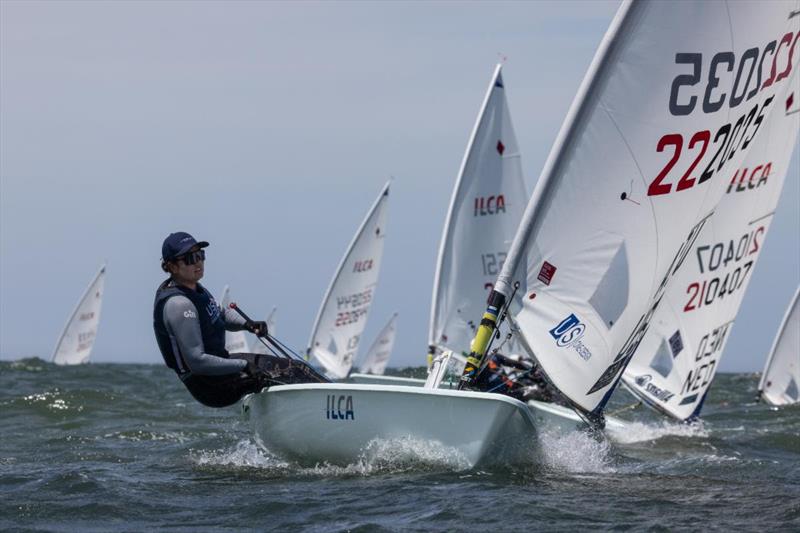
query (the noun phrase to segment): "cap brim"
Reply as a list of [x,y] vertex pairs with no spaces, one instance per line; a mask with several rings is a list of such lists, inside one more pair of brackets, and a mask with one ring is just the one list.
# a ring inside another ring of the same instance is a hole
[[205,241],[200,241],[182,248],[179,252],[173,255],[173,258],[178,257],[185,254],[190,250],[195,247],[204,248],[209,246],[209,242]]

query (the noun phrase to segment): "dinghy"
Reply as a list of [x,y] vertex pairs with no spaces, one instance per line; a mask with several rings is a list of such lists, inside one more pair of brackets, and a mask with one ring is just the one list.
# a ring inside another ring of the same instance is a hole
[[[271,451],[297,460],[348,464],[358,460],[370,443],[386,439],[412,437],[450,447],[474,466],[501,455],[507,460],[511,455],[504,451],[510,442],[528,447],[535,435],[534,417],[524,403],[503,395],[422,387],[424,380],[359,374],[350,376],[357,384],[294,385],[274,387],[260,394],[248,396],[244,402],[258,437]],[[502,262],[507,244],[519,220],[525,195],[518,150],[505,98],[500,65],[495,70],[469,143],[452,199],[439,256],[434,298],[444,302],[441,306],[434,303],[432,326],[435,339],[465,349],[471,327],[467,322],[469,300],[484,301],[487,287]],[[322,328],[323,319],[318,318],[309,352],[335,377],[344,376],[353,358],[334,358],[319,332],[334,329],[331,325]],[[465,246],[474,248],[468,259],[483,259],[484,265],[478,270],[456,266],[466,258],[454,253]],[[461,427],[459,419],[468,412],[481,412],[483,417],[474,433]],[[353,269],[349,250],[332,283],[334,288],[341,273]],[[350,420],[347,415],[348,400],[359,406]],[[322,419],[318,407],[321,400],[327,407]],[[328,295],[323,303],[321,315],[332,298]],[[344,408],[342,417],[337,416],[340,402]],[[464,298],[458,294],[459,288],[470,296]],[[298,404],[307,412],[297,413]],[[450,341],[447,331],[455,335]]]
[[792,301],[783,319],[781,326],[775,339],[760,380],[758,388],[760,398],[771,405],[779,406],[800,402],[800,286],[795,293]]
[[82,296],[66,324],[63,331],[56,344],[52,358],[52,362],[59,365],[72,365],[88,363],[96,336],[98,328],[104,287],[106,268],[104,263],[93,279]]
[[592,64],[544,168],[483,315],[463,377],[465,385],[473,385],[495,331],[496,322],[514,295],[521,296],[521,309],[510,309],[510,318],[526,351],[537,360],[542,371],[580,416],[598,427],[603,425],[604,408],[650,326],[683,263],[698,260],[690,253],[723,196],[736,169],[742,168],[753,146],[772,133],[774,120],[792,100],[781,96],[790,84],[793,48],[797,40],[797,2],[676,2],[639,1],[623,3]]
[[[624,373],[624,384],[636,397],[662,414],[681,421],[689,421],[698,418],[717,371],[748,286],[764,246],[783,187],[800,125],[800,78],[797,67],[800,54],[793,56],[785,44],[779,51],[776,43],[775,58],[790,71],[783,79],[776,73],[772,84],[755,92],[749,102],[745,96],[730,132],[721,134],[719,146],[725,136],[741,138],[719,153],[726,162],[718,180],[723,187],[723,196],[713,214],[709,217],[688,253],[688,258],[666,291],[636,354]],[[787,17],[778,37],[792,34],[795,45],[800,31],[800,14],[791,18]],[[762,87],[773,74],[765,64],[762,72],[754,71],[753,78],[763,78]],[[776,15],[788,13],[786,4],[769,5]],[[750,50],[739,48],[735,56],[744,59]],[[763,117],[755,130],[756,117]],[[758,23],[763,14],[751,22]],[[789,385],[788,379],[780,382]]]
[[[246,332],[242,330],[243,331],[225,331],[225,350],[229,353],[250,353]],[[221,303],[222,309],[228,309],[231,302],[230,297],[230,290],[228,285],[225,285],[220,301]]]

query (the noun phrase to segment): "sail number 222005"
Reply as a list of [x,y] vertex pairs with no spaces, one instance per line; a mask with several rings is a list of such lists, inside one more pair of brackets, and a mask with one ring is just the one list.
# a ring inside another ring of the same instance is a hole
[[[668,109],[672,116],[686,116],[698,109],[707,114],[717,113],[726,103],[731,110],[753,98],[760,92],[788,78],[793,66],[793,59],[800,33],[787,32],[761,48],[753,47],[744,51],[737,61],[736,54],[731,51],[717,52],[708,63],[707,79],[703,80],[703,53],[676,53],[675,64],[688,66],[691,71],[677,75],[671,85]],[[765,115],[765,110],[774,100],[774,94],[764,100],[761,106],[757,104],[733,121],[723,125],[712,135],[711,130],[701,130],[685,136],[679,132],[667,133],[660,138],[656,145],[656,151],[660,153],[672,146],[673,154],[649,185],[647,196],[657,196],[682,191],[709,180],[715,172],[720,172],[728,161],[732,159],[738,150],[746,149],[758,132]],[[686,140],[687,151],[693,151],[694,158],[688,168],[680,178],[668,176],[680,157]],[[693,174],[707,153],[710,145],[717,147],[710,151],[713,155],[704,170],[698,174]],[[730,86],[721,79],[727,72],[734,79],[729,94],[724,87]]]

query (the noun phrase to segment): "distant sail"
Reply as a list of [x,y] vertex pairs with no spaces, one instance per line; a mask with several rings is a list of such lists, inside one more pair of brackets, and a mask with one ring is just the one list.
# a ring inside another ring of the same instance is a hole
[[[720,201],[735,170],[742,167],[753,143],[772,130],[772,117],[784,111],[781,98],[799,54],[792,54],[798,28],[797,2],[624,1],[594,59],[549,156],[492,295],[485,316],[511,294],[515,282],[521,282],[523,309],[515,316],[528,352],[534,354],[546,376],[579,412],[594,420],[599,416],[646,333],[678,270],[690,257],[691,250]],[[484,351],[487,335],[482,329],[473,345]],[[514,271],[523,264],[526,277],[519,280]],[[468,364],[466,381],[474,375],[475,364]]]
[[467,349],[475,332],[475,322],[482,312],[488,295],[505,260],[512,239],[520,222],[528,197],[524,182],[520,154],[509,111],[501,71],[503,66],[497,64],[467,147],[453,191],[440,246],[434,283],[428,344],[441,350],[449,349],[458,354]]
[[[273,307],[272,311],[271,311],[266,320],[269,336],[276,336],[276,313],[277,307]],[[270,353],[264,343],[260,339],[253,343],[253,347],[251,349],[252,353],[261,354],[265,354]]]
[[387,324],[379,333],[377,337],[365,356],[363,363],[359,367],[360,372],[368,374],[383,375],[388,364],[393,348],[395,338],[397,313],[394,313]]
[[[763,248],[783,187],[800,126],[798,68],[794,70],[786,81],[779,84],[767,107],[775,106],[768,119],[761,123],[757,138],[746,147],[747,154],[739,166],[729,168],[720,176],[725,186],[724,195],[688,255],[688,259],[668,289],[636,354],[624,373],[624,383],[641,399],[663,413],[680,420],[690,420],[700,415],[704,399],[714,378],[741,304]],[[737,122],[744,129],[756,112]],[[796,30],[800,30],[799,17]]]
[[332,377],[339,379],[347,377],[356,355],[374,295],[380,269],[385,234],[389,187],[387,183],[356,233],[339,266],[324,297],[311,334],[307,354],[318,361]]
[[[230,353],[249,353],[249,348],[245,331],[225,331],[225,349]],[[221,306],[223,310],[228,310],[231,299],[229,287],[227,284],[223,290],[221,301]]]
[[96,338],[99,323],[104,287],[106,266],[102,265],[99,271],[89,285],[69,319],[56,345],[52,359],[55,364],[62,365],[72,365],[85,363],[89,361],[91,352]]
[[800,286],[795,293],[774,342],[759,384],[759,391],[762,398],[771,405],[784,405],[800,402]]

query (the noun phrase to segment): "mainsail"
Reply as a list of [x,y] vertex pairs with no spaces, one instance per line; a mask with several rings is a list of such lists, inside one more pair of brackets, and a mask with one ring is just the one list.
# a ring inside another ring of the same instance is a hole
[[[270,313],[266,319],[267,327],[269,335],[274,337],[276,334],[276,313],[277,307],[273,307],[272,311]],[[259,354],[265,354],[270,353],[266,346],[267,345],[260,341],[254,343],[251,349],[252,353]]]
[[394,313],[388,322],[380,332],[372,345],[367,352],[363,362],[359,366],[359,371],[366,374],[383,375],[388,364],[393,348],[395,338],[397,313]]
[[517,141],[512,124],[501,73],[502,65],[497,64],[467,147],[453,191],[440,245],[434,283],[429,333],[429,341],[432,351],[449,349],[458,353],[467,348],[477,326],[472,321],[480,315],[490,290],[506,258],[508,248],[521,219],[527,197]]
[[106,266],[102,265],[100,269],[87,288],[69,319],[56,345],[52,359],[55,364],[64,365],[74,365],[88,362],[98,329],[105,278]]
[[[228,353],[249,353],[249,347],[245,331],[225,331],[225,348]],[[228,285],[225,285],[220,301],[223,310],[228,309],[230,304],[230,290]]]
[[787,311],[775,340],[768,358],[758,387],[761,398],[771,405],[782,405],[800,402],[800,288],[799,286]]
[[323,300],[312,331],[307,352],[308,356],[316,359],[332,377],[340,379],[347,377],[357,351],[374,295],[380,269],[384,242],[389,186],[387,182],[353,239],[339,265]]
[[[523,308],[515,316],[528,351],[534,354],[545,374],[579,412],[597,419],[649,327],[666,291],[725,192],[733,169],[741,168],[753,142],[770,131],[773,115],[783,111],[777,95],[789,82],[797,40],[798,2],[691,2],[627,1],[622,4],[592,63],[543,170],[490,299],[464,375],[465,384],[472,382],[484,357],[500,308],[511,294],[514,282],[521,282]],[[514,272],[522,262],[525,279],[515,279]]]
[[[776,109],[751,145],[740,167],[728,169],[724,176],[727,183],[723,197],[692,248],[687,260],[668,289],[636,354],[626,369],[623,379],[627,387],[645,402],[667,415],[680,420],[689,420],[698,417],[705,398],[719,365],[725,346],[764,244],[784,184],[800,124],[798,69],[794,69],[784,84],[778,88],[771,103]],[[800,31],[800,17],[796,17],[795,29]]]

